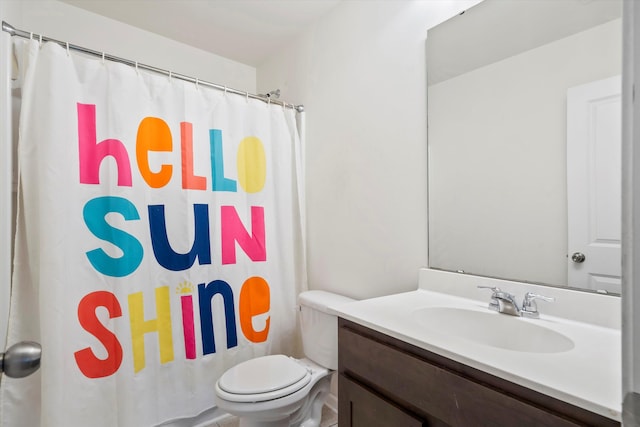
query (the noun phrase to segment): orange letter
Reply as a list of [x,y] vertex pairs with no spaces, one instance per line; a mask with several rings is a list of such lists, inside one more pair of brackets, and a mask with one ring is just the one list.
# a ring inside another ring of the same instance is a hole
[[192,124],[188,122],[181,122],[181,140],[182,162],[182,188],[187,189],[206,190],[206,177],[198,176],[193,175],[193,137]]
[[141,122],[139,126],[136,141],[136,154],[138,167],[143,178],[151,188],[159,188],[167,185],[171,178],[172,174],[172,165],[161,165],[159,172],[152,172],[149,163],[148,151],[163,151],[168,152],[172,151],[172,139],[169,127],[162,119],[151,117],[146,117]]
[[258,315],[267,313],[270,308],[270,291],[268,283],[262,278],[257,276],[247,279],[243,284],[239,298],[239,313],[241,328],[244,335],[248,340],[257,343],[266,341],[268,335],[270,323],[270,316],[266,317],[265,327],[261,331],[256,331],[253,326],[252,321],[253,317]]
[[93,335],[100,341],[107,351],[108,354],[106,359],[101,359],[97,358],[92,350],[88,347],[74,353],[76,362],[81,372],[88,378],[98,378],[110,376],[118,370],[121,364],[123,355],[122,348],[115,334],[102,325],[96,315],[96,308],[103,307],[107,309],[110,319],[122,316],[121,308],[115,295],[107,291],[98,291],[86,295],[80,302],[78,306],[78,317],[80,324],[85,330]]

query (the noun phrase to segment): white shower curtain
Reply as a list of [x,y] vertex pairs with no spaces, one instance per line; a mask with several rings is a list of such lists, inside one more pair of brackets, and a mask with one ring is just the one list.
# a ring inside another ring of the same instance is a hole
[[18,155],[19,187],[16,242],[8,343],[31,339],[43,345],[41,370],[24,379],[3,378],[0,387],[0,426],[150,426],[194,416],[214,406],[214,385],[221,373],[232,365],[257,355],[294,351],[296,327],[296,295],[306,287],[302,224],[300,143],[293,110],[77,53],[53,43],[16,40],[23,85]]

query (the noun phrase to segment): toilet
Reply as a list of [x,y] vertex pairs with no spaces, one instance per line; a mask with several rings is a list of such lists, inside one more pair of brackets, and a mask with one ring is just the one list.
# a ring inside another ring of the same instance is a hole
[[322,408],[330,391],[331,373],[337,369],[337,316],[329,308],[355,300],[325,291],[314,290],[301,293],[298,298],[300,309],[300,327],[305,358],[297,359],[283,355],[268,355],[245,361],[227,370],[218,380],[215,387],[216,403],[219,408],[240,418],[240,427],[319,427]]

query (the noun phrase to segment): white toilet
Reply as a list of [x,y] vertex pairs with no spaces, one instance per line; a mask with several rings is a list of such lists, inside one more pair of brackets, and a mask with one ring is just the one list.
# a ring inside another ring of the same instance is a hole
[[240,427],[319,427],[322,408],[330,390],[331,372],[337,369],[337,316],[328,308],[354,300],[349,298],[323,291],[308,291],[299,294],[301,329],[304,353],[306,358],[296,359],[283,355],[271,355],[245,361],[227,370],[216,383],[216,404],[221,409],[240,418]]

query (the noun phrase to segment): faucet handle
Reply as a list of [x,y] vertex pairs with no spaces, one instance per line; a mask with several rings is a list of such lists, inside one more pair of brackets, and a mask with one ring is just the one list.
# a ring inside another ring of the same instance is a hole
[[491,310],[495,311],[499,311],[499,304],[497,300],[497,296],[502,293],[501,289],[497,287],[487,286],[482,286],[478,285],[477,288],[482,289],[488,289],[492,291],[491,300],[488,307]]
[[514,298],[514,295],[513,295],[508,292],[502,290],[498,287],[484,286],[477,286],[477,288],[485,289],[489,289],[493,292],[491,298],[506,298],[510,299]]
[[522,306],[522,312],[523,316],[533,318],[539,318],[539,314],[535,300],[538,299],[549,302],[554,302],[556,298],[541,295],[530,292],[527,292],[524,297],[524,300]]

